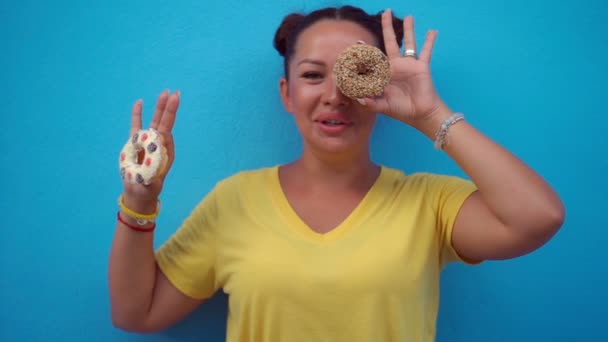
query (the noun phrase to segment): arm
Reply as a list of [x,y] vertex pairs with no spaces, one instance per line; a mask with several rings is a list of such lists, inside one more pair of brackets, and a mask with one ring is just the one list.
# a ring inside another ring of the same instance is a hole
[[[502,259],[517,257],[540,247],[560,228],[564,219],[564,208],[558,196],[542,178],[512,154],[482,134],[465,121],[460,121],[449,128],[450,141],[444,151],[458,164],[477,186],[478,190],[465,201],[455,221],[452,233],[452,243],[461,257],[471,260]],[[402,57],[392,25],[392,11],[386,10],[382,17],[383,32],[387,55],[391,65],[391,80],[385,89],[384,97],[376,99],[364,99],[363,103],[372,111],[386,114],[417,129],[433,140],[443,121],[453,114],[436,93],[430,72],[430,62],[437,31],[429,30],[425,41],[417,58],[413,19],[410,15],[403,20],[403,38],[406,54]]]
[[[564,218],[564,208],[558,196],[548,184],[536,173],[511,153],[485,136],[465,121],[460,121],[449,128],[449,142],[445,147],[445,152],[458,164],[477,186],[478,190],[465,201],[455,221],[452,236],[453,245],[460,256],[469,260],[502,259],[517,257],[537,249],[552,237],[562,225]],[[419,130],[431,139],[435,139],[435,133],[445,118],[449,117],[452,113],[445,105],[441,105],[434,114],[416,125]]]
[[[109,283],[112,321],[115,326],[123,330],[139,332],[154,332],[162,330],[180,320],[200,305],[203,301],[190,298],[183,294],[171,284],[159,269],[154,258],[153,243],[153,233],[139,232],[130,229],[118,221],[110,255],[109,268]],[[155,210],[156,202],[149,203],[133,201],[126,196],[125,205],[140,213],[151,213]],[[136,225],[135,221],[123,213],[119,213],[124,221],[131,225]]]
[[[153,232],[141,232],[132,230],[122,223],[118,221],[110,254],[108,276],[112,321],[115,326],[125,330],[141,332],[152,332],[161,330],[182,318],[197,307],[203,301],[190,298],[184,295],[170,283],[158,268],[153,251]],[[158,130],[163,136],[168,156],[167,173],[174,159],[174,147],[171,133],[179,103],[179,91],[171,95],[166,91],[159,96],[150,127]],[[152,214],[156,209],[157,201],[166,173],[147,186],[124,182],[124,204],[133,211],[143,214]],[[142,103],[138,100],[133,107],[131,121],[131,136],[142,127]],[[128,225],[137,226],[136,221],[121,211],[120,216]]]

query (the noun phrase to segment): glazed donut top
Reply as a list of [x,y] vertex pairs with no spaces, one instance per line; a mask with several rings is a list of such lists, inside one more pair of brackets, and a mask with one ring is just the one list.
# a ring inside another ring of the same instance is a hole
[[333,70],[336,76],[337,85],[343,94],[351,98],[369,98],[382,95],[385,87],[390,82],[390,66],[386,56],[381,50],[374,46],[363,44],[360,42],[343,51],[338,57]]
[[132,184],[143,184],[148,185],[162,172],[167,158],[161,135],[155,129],[148,129],[146,130],[141,130],[131,136],[121,151],[119,159],[119,165],[121,177],[126,181]]

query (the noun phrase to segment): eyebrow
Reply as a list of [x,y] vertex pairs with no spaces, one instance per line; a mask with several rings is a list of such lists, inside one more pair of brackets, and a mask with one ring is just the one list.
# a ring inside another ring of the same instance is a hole
[[298,66],[302,64],[307,63],[323,66],[325,65],[325,63],[319,60],[312,59],[308,58],[304,58],[306,59],[303,59],[297,63]]

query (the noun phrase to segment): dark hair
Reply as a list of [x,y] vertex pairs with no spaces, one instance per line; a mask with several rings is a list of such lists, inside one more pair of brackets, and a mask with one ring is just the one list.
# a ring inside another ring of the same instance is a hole
[[[329,7],[317,10],[308,14],[292,13],[284,17],[280,25],[275,33],[273,44],[275,48],[284,59],[284,69],[285,77],[288,78],[288,69],[291,58],[295,51],[295,46],[301,32],[313,24],[324,19],[349,21],[358,24],[369,31],[374,37],[378,43],[381,50],[386,54],[382,30],[381,18],[382,12],[372,16],[360,8],[352,6],[343,6],[341,7]],[[393,15],[392,22],[398,44],[400,48],[402,44],[401,38],[403,35],[403,21]]]

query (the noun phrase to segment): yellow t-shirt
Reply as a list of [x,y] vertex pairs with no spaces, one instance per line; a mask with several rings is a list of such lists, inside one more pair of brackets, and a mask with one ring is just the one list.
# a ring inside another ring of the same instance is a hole
[[451,228],[461,204],[476,189],[471,182],[455,177],[420,173],[407,176],[399,170],[383,167],[380,175],[359,205],[338,227],[325,234],[319,234],[309,229],[290,206],[281,188],[276,167],[241,172],[218,183],[185,221],[183,225],[155,254],[162,271],[175,286],[186,295],[200,299],[209,297],[221,288],[229,297],[229,313],[227,327],[227,342],[362,341],[434,341],[438,307],[440,270],[448,262],[459,259],[451,244]]

